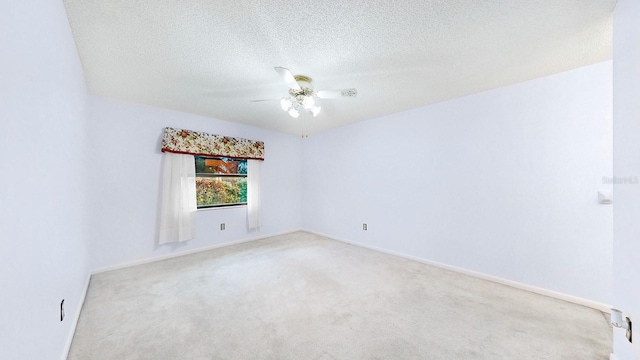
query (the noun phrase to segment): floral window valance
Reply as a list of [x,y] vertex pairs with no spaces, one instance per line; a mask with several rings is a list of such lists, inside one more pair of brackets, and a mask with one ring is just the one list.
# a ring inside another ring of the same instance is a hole
[[189,130],[177,129],[166,127],[163,135],[162,144],[162,152],[168,152],[186,154],[215,156],[237,158],[264,160],[264,143],[261,141],[256,141],[245,139],[211,134]]

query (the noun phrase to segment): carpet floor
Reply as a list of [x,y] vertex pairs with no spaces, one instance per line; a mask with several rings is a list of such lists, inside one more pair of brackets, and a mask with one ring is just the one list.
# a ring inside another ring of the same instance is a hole
[[92,277],[68,358],[72,360],[103,359],[305,359],[318,360],[341,359],[608,359],[612,341],[611,332],[606,315],[596,310],[329,239],[303,232],[299,232],[99,274]]

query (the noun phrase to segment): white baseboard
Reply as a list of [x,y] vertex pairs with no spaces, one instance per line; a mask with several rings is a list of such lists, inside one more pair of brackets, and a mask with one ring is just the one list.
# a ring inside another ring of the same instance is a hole
[[452,271],[501,284],[539,294],[555,298],[580,305],[592,308],[606,313],[610,313],[611,306],[594,301],[542,288],[510,280],[462,268],[441,263],[417,257],[394,251],[354,241],[348,240],[317,232],[303,229],[304,231],[335,240],[381,252],[415,261]]
[[79,299],[77,310],[74,315],[65,347],[62,354],[61,360],[67,360],[68,356],[72,343],[76,329],[85,300],[88,291],[89,283],[90,285],[91,274],[88,274],[84,287],[83,291]]
[[223,247],[249,242],[296,232],[302,230],[299,228],[289,230],[276,233],[274,233],[256,236],[248,238],[212,245],[189,250],[183,251],[137,260],[127,262],[109,266],[98,268],[91,270],[91,274],[96,274],[109,271],[117,270],[130,267],[154,262],[197,253]]

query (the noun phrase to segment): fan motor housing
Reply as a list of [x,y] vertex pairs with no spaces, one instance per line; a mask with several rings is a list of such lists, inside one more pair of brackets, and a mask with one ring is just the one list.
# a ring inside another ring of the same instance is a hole
[[301,75],[295,75],[294,77],[301,89],[299,91],[291,89],[289,91],[290,95],[294,97],[301,95],[304,96],[312,96],[314,92],[311,78],[307,76]]

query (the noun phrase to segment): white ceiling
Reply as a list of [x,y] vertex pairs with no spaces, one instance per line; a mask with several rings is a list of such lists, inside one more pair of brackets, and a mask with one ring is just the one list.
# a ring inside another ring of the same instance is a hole
[[[273,129],[299,135],[388,114],[591,64],[611,58],[613,0],[417,0],[391,1],[329,0],[325,1],[207,0],[64,0],[90,91],[99,95]],[[295,120],[281,110],[278,101],[253,103],[248,100],[286,97],[288,88],[274,70],[274,66],[288,67],[293,73],[311,76],[317,91],[355,87],[359,92],[356,98],[321,100],[322,112],[318,117],[303,116]]]

